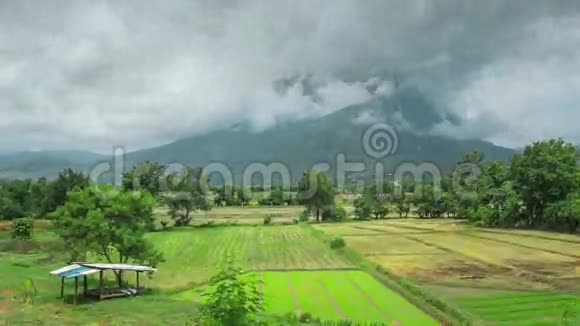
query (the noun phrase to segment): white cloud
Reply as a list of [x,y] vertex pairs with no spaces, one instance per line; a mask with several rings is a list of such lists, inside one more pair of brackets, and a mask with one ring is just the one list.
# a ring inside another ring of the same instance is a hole
[[[396,72],[425,89],[445,106],[453,106],[467,117],[465,126],[450,133],[462,138],[478,128],[490,139],[517,144],[528,139],[528,122],[567,123],[565,127],[544,126],[541,133],[536,129],[534,136],[579,136],[571,127],[577,83],[578,36],[573,19],[566,28],[561,26],[562,17],[578,17],[580,5],[577,1],[539,1],[532,6],[525,1],[463,1],[461,5],[454,1],[399,0],[379,1],[337,0],[330,6],[308,0],[286,1],[197,1],[175,0],[144,6],[141,1],[85,1],[55,0],[50,2],[22,1],[0,1],[0,151],[34,148],[75,148],[108,151],[116,144],[133,149],[159,144],[193,134],[198,134],[240,122],[249,122],[257,129],[267,128],[283,120],[302,119],[327,114],[348,105],[363,103],[374,96],[392,94],[394,85],[386,78]],[[309,75],[317,82],[314,96],[296,84],[283,95],[272,90],[272,82],[284,78]],[[503,121],[516,118],[521,122],[510,122],[510,133],[493,130],[491,123],[481,124],[479,115]],[[515,100],[528,92],[534,92],[535,101]],[[541,106],[557,109],[566,119],[561,119]],[[533,112],[522,118],[522,107],[530,107]],[[552,52],[558,52],[561,56],[549,59]],[[531,23],[537,31],[525,29]],[[499,106],[510,112],[497,112]],[[538,82],[545,91],[539,93]],[[535,43],[544,45],[536,50]]]
[[464,124],[458,126],[440,125],[437,131],[455,136],[470,137],[482,137],[503,145],[516,147],[547,138],[560,137],[576,142],[580,141],[580,134],[575,122],[580,120],[580,24],[580,19],[543,20],[528,27],[528,37],[503,58],[487,65],[480,70],[467,85],[456,94],[453,103],[454,108],[464,117]]

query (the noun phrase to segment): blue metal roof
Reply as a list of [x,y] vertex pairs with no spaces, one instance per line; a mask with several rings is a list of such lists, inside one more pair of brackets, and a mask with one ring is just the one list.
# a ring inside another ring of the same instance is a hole
[[77,264],[73,264],[56,270],[49,273],[51,273],[51,274],[66,278],[73,278],[84,275],[88,275],[94,273],[99,272],[99,269],[89,268],[91,267],[82,266]]

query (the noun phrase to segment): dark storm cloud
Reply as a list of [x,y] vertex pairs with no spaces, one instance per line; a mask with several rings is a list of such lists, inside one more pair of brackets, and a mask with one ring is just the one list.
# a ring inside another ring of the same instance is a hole
[[[279,121],[323,115],[351,104],[363,103],[374,96],[367,86],[374,82],[389,90],[389,75],[399,74],[433,98],[441,108],[456,112],[464,121],[459,125],[441,125],[434,131],[458,137],[482,137],[507,145],[518,145],[538,138],[561,136],[580,141],[580,134],[571,122],[580,119],[577,90],[580,84],[580,3],[576,1],[430,1],[426,0],[358,1],[62,1],[0,1],[0,138],[0,149],[59,147],[107,150],[115,144],[133,148],[147,146],[245,121],[259,129],[268,128]],[[308,96],[299,82],[282,94],[271,87],[273,82],[296,76],[308,76],[318,84],[316,97]]]

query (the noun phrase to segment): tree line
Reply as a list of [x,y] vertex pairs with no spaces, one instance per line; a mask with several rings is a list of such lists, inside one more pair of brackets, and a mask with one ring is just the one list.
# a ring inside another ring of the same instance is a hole
[[457,162],[457,166],[450,174],[439,179],[433,178],[405,179],[399,184],[390,180],[366,187],[359,198],[354,201],[355,215],[358,219],[385,218],[393,206],[400,217],[407,217],[411,211],[423,218],[459,217],[467,219],[477,225],[487,227],[519,227],[547,229],[576,232],[580,223],[580,170],[577,164],[578,154],[576,147],[559,139],[532,143],[508,162],[500,161],[485,161],[482,153],[478,151],[467,153]]
[[[353,204],[355,219],[385,219],[391,212],[405,218],[411,214],[424,218],[456,217],[465,218],[481,226],[498,227],[526,227],[576,231],[579,225],[580,207],[580,174],[577,164],[578,155],[575,146],[560,140],[547,140],[531,144],[509,161],[485,161],[483,155],[477,151],[465,154],[457,163],[457,168],[439,180],[432,177],[416,179],[407,177],[398,182],[385,179],[378,183],[374,182],[362,190]],[[192,220],[191,213],[196,210],[207,210],[214,206],[229,206],[248,205],[252,201],[251,192],[264,191],[262,187],[254,186],[250,189],[226,186],[212,186],[200,168],[188,167],[168,175],[165,165],[155,162],[146,162],[135,166],[123,175],[121,192],[137,191],[149,193],[157,203],[167,206],[176,226],[188,225]],[[0,180],[0,219],[14,219],[24,217],[45,218],[67,202],[67,193],[75,189],[86,189],[90,184],[88,177],[81,172],[65,169],[53,181],[42,178],[35,180]],[[305,171],[300,181],[287,190],[275,185],[268,194],[256,202],[261,205],[305,205],[306,213],[316,221],[341,220],[347,217],[344,209],[336,205],[334,198],[337,192],[328,175],[311,170]],[[462,177],[462,169],[465,165],[471,167],[471,174]]]

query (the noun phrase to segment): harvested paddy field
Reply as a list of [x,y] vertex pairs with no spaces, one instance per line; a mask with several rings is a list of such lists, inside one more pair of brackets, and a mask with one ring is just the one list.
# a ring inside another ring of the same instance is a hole
[[[578,310],[574,300],[580,290],[580,236],[537,231],[481,229],[472,227],[460,221],[448,220],[433,220],[401,219],[392,220],[346,223],[315,227],[327,233],[344,237],[348,245],[368,259],[394,274],[413,280],[436,296],[448,298],[477,320],[508,325],[555,325],[554,320],[571,304],[574,311]],[[488,305],[491,301],[473,303],[496,296],[502,300],[506,292],[511,296],[505,303],[505,307]],[[538,300],[536,304],[540,305],[542,294],[547,306],[541,309],[525,300]]]
[[[238,224],[242,225],[251,224],[262,224],[265,217],[270,215],[273,224],[291,224],[300,214],[303,210],[303,206],[277,206],[269,207],[259,206],[261,207],[247,206],[243,207],[239,206],[233,206],[229,207],[218,207],[208,211],[197,211],[192,214],[192,225],[196,225],[205,224],[209,222],[216,224]],[[172,223],[171,219],[169,215],[169,211],[166,207],[156,208],[155,214],[158,220],[164,220]]]

